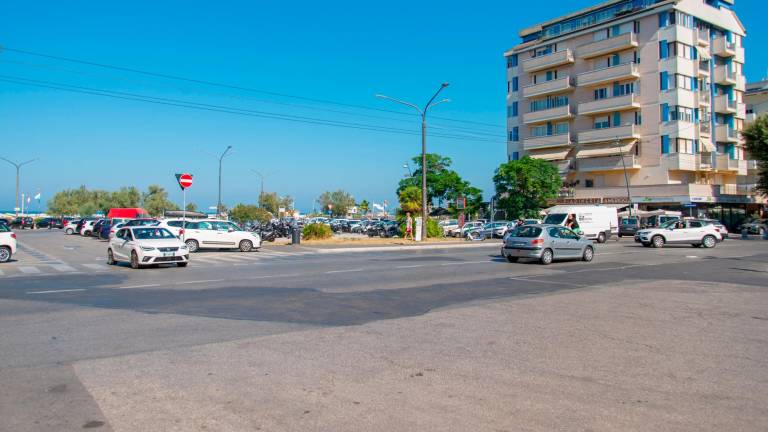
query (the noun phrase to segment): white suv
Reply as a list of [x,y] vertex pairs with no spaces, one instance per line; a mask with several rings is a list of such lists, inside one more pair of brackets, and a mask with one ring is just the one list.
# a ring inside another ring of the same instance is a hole
[[261,247],[261,238],[258,233],[246,231],[242,229],[232,222],[221,220],[204,220],[192,222],[188,221],[183,238],[190,252],[194,252],[200,249],[238,249],[243,252],[247,252]]
[[721,233],[717,230],[715,226],[706,221],[693,219],[682,221],[670,221],[657,228],[645,229],[637,231],[635,235],[635,241],[644,244],[642,246],[660,248],[667,244],[690,244],[696,247],[714,248],[718,242],[723,240]]
[[12,255],[16,253],[17,245],[16,234],[12,232],[10,228],[5,224],[0,224],[0,263],[10,261]]

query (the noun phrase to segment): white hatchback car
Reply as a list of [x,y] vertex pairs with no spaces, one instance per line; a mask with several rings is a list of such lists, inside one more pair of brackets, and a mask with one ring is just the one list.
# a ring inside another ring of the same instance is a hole
[[180,267],[186,267],[189,261],[189,252],[187,246],[167,229],[156,227],[137,226],[120,228],[110,240],[107,255],[107,263],[113,265],[120,261],[130,262],[132,268],[137,269],[145,265],[149,265],[173,263]]
[[261,247],[261,238],[259,234],[254,232],[245,231],[232,222],[220,220],[200,220],[202,221],[187,222],[187,226],[183,235],[183,238],[190,252],[194,252],[200,249],[238,249],[243,252],[247,252]]
[[5,224],[0,224],[0,263],[7,262],[11,260],[12,255],[16,253],[17,245],[16,234],[12,232],[10,228]]
[[670,221],[657,228],[643,229],[636,232],[635,237],[635,241],[643,244],[642,246],[660,248],[667,244],[690,244],[696,247],[712,248],[724,239],[721,234],[712,224],[702,220],[691,219],[683,221]]

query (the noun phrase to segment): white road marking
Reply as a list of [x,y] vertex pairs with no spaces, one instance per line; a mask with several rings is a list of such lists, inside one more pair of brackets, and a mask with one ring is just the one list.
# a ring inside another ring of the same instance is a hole
[[3,276],[4,274],[3,270],[1,268],[0,270],[0,276]]
[[25,294],[43,294],[54,293],[67,292],[71,292],[86,291],[86,289],[66,289],[64,290],[56,290],[40,291],[28,292]]
[[692,255],[687,255],[686,258],[694,259],[699,257],[698,256]]
[[28,274],[38,274],[42,272],[38,269],[38,268],[30,266],[21,266],[17,268],[23,273]]
[[586,287],[586,285],[577,284],[565,282],[546,281],[542,281],[533,279],[525,278],[510,277],[509,279],[512,280],[540,283],[549,284],[555,284],[571,286],[580,287]]
[[106,270],[107,268],[107,264],[105,263],[103,264],[82,264],[82,266],[90,269],[97,270]]
[[357,272],[361,272],[366,270],[361,268],[360,268],[358,269],[340,270],[326,271],[325,274],[345,273]]
[[410,265],[406,266],[400,266],[394,267],[397,269],[405,269],[416,268],[425,267],[425,265]]
[[200,280],[192,281],[178,282],[177,284],[181,285],[184,284],[195,284],[202,283],[221,282],[226,281],[226,279],[217,279],[213,280]]
[[52,264],[51,267],[56,270],[62,272],[74,272],[77,270],[76,269],[68,265],[62,264]]
[[118,287],[116,288],[123,289],[133,289],[138,288],[153,287],[160,286],[160,284],[144,284],[142,285],[136,285],[130,286]]

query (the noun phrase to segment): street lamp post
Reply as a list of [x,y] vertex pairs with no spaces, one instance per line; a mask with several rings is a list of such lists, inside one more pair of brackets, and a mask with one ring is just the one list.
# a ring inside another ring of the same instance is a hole
[[448,86],[448,83],[443,83],[437,91],[425,105],[423,109],[414,104],[383,95],[379,94],[375,96],[377,97],[390,100],[413,108],[420,114],[421,118],[422,155],[422,226],[421,237],[422,241],[427,241],[427,220],[428,216],[427,201],[427,183],[426,179],[427,175],[426,148],[426,116],[429,109],[439,104],[450,101],[447,99],[443,99],[437,102],[434,101],[442,90]]
[[218,183],[218,187],[217,210],[217,214],[220,216],[222,212],[221,194],[222,186],[222,162],[224,158],[229,152],[233,148],[230,144],[220,156],[219,159]]
[[273,172],[265,174],[253,169],[250,170],[257,175],[260,179],[260,193],[258,203],[260,208],[261,206],[262,208],[261,201],[262,197],[264,193],[264,184],[265,178],[267,178],[271,175],[275,173]]
[[409,164],[407,163],[406,162],[403,166],[404,169],[405,167],[408,171],[408,177],[413,177],[413,174]]
[[13,165],[16,169],[16,177],[15,200],[15,206],[14,210],[17,217],[19,214],[19,201],[20,179],[20,171],[21,167],[28,164],[38,160],[38,158],[36,158],[23,162],[18,163],[10,160],[0,156],[0,160],[1,159]]

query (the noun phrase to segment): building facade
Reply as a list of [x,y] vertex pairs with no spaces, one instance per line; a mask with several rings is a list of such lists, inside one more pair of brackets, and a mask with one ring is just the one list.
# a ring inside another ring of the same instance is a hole
[[614,0],[520,31],[523,42],[506,52],[508,85],[507,99],[508,159],[517,159],[525,155],[549,161],[558,167],[565,183],[558,203],[633,204],[642,209],[673,209],[720,218],[733,227],[745,215],[758,211],[765,200],[754,194],[748,176],[751,163],[747,159],[740,133],[746,117],[743,39],[747,34],[733,9],[733,0]]

